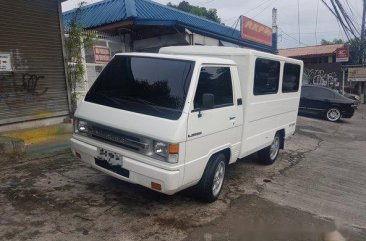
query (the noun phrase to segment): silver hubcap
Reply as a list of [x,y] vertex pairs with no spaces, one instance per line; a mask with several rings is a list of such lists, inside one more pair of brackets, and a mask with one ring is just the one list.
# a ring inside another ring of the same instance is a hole
[[276,157],[278,153],[280,144],[280,140],[279,136],[275,136],[274,140],[270,147],[270,156],[271,160],[274,160]]
[[341,114],[339,110],[334,108],[333,110],[333,108],[331,109],[327,112],[327,118],[332,121],[335,121],[339,119],[341,115]]
[[215,172],[214,177],[212,189],[213,195],[216,196],[218,195],[221,189],[223,183],[225,172],[225,164],[222,160],[217,167]]

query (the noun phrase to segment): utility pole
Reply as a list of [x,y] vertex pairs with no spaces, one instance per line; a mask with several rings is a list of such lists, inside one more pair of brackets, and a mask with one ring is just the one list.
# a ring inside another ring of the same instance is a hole
[[[364,62],[365,58],[364,59],[365,53],[364,54],[365,50],[365,23],[366,5],[366,0],[363,0],[363,12],[362,17],[361,34],[360,47],[361,59],[360,63],[364,66]],[[365,103],[365,97],[366,87],[364,82],[362,82],[362,86],[360,83],[359,88],[359,92],[363,92],[363,96],[361,94],[361,102],[363,97],[363,103]]]
[[363,64],[364,62],[364,49],[365,33],[365,21],[366,5],[366,0],[363,0],[363,8],[362,21],[361,28],[360,45],[360,50],[361,56],[359,62],[360,60],[360,64]]
[[278,38],[278,34],[277,17],[277,10],[278,9],[274,8],[272,10],[272,33],[273,39],[272,37],[274,44],[273,42],[273,46],[276,50],[277,48]]

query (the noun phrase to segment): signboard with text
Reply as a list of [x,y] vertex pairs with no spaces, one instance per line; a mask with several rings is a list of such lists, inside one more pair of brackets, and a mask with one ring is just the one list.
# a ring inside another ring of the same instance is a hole
[[0,72],[10,72],[12,71],[11,60],[11,54],[9,53],[1,53],[0,51]]
[[101,46],[94,46],[93,48],[95,60],[95,63],[106,64],[110,61],[111,55],[111,51],[109,47]]
[[348,68],[348,80],[351,81],[366,81],[366,67],[356,67],[352,68]]
[[255,21],[247,17],[243,16],[241,18],[241,38],[270,46],[272,46],[272,29],[269,27]]
[[348,62],[349,60],[349,48],[347,47],[344,47],[336,49],[336,62]]

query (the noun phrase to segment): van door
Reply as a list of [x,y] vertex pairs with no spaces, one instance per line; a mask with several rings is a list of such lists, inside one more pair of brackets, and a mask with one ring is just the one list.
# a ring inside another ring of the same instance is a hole
[[242,124],[242,112],[241,99],[239,101],[236,99],[242,97],[236,95],[234,89],[240,86],[233,86],[231,70],[229,66],[201,66],[200,74],[196,89],[193,105],[189,114],[187,133],[186,158],[188,165],[186,162],[185,181],[187,182],[194,181],[200,178],[206,165],[209,156],[221,149],[231,147],[233,152],[230,156],[237,158],[239,151],[242,132],[241,130]]

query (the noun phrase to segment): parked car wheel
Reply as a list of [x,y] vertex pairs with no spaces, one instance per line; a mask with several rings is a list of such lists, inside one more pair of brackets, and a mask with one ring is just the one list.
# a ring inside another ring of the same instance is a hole
[[270,165],[274,163],[276,160],[279,153],[280,148],[281,144],[281,134],[278,132],[277,132],[271,145],[259,151],[258,154],[261,163],[262,163],[266,165]]
[[225,156],[221,153],[211,157],[207,165],[203,175],[200,181],[197,186],[198,186],[198,195],[205,201],[209,202],[213,202],[217,200],[221,192],[224,181],[226,166],[227,161]]
[[331,108],[327,111],[326,116],[327,120],[328,120],[332,122],[336,122],[340,120],[341,116],[341,112],[338,108],[334,107]]

